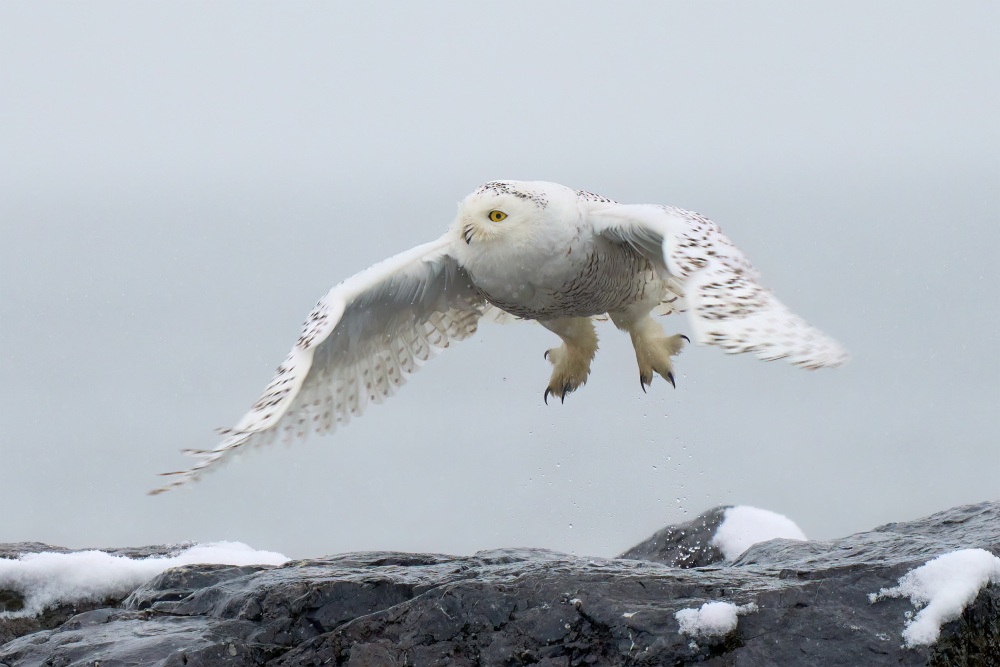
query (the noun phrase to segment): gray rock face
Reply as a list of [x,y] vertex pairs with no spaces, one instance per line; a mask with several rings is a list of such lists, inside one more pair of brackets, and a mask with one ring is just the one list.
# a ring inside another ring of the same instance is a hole
[[707,511],[686,523],[667,526],[642,542],[621,554],[618,558],[653,561],[674,567],[688,568],[709,566],[724,560],[722,551],[710,543],[716,531],[725,518],[725,511],[730,506],[720,506]]
[[[953,550],[977,547],[1000,553],[1000,502],[954,508],[919,521],[886,525],[869,532],[827,542],[772,541],[754,545],[732,564],[716,561],[709,550],[692,548],[710,542],[721,507],[683,526],[670,527],[625,553],[701,567],[679,568],[647,560],[583,558],[541,550],[498,550],[462,557],[423,554],[363,553],[292,562],[280,567],[189,566],[169,570],[111,606],[94,608],[0,645],[0,665],[225,665],[484,665],[560,667],[583,665],[886,665],[1000,665],[1000,589],[987,586],[959,619],[945,625],[936,645],[914,649],[902,648],[901,632],[912,605],[906,598],[869,603],[867,595],[895,585],[899,577],[934,557]],[[719,637],[681,635],[675,613],[715,601],[757,605],[739,618],[737,628]]]
[[[0,588],[0,647],[18,637],[57,627],[61,625],[77,614],[111,605],[118,605],[122,600],[114,598],[80,603],[65,604],[47,609],[40,615],[31,617],[3,618],[4,612],[17,612],[23,610],[24,602],[21,593]],[[173,555],[191,545],[153,546],[97,549],[113,555],[135,558]],[[69,553],[75,550],[34,542],[0,544],[0,559],[16,559],[21,553]]]

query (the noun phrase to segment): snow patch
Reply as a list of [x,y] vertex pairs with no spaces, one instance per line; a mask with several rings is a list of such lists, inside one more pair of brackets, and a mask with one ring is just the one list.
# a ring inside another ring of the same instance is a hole
[[698,609],[684,609],[675,613],[675,617],[680,625],[679,633],[695,636],[722,636],[737,628],[738,616],[758,611],[757,604],[751,603],[740,606],[726,602],[709,602],[704,604]]
[[779,538],[806,541],[806,536],[792,520],[780,514],[766,510],[748,506],[737,506],[726,509],[723,521],[717,529],[711,541],[712,545],[719,547],[727,561],[734,560],[753,544]]
[[255,550],[244,544],[236,542],[219,542],[195,545],[172,556],[157,556],[141,559],[134,559],[93,550],[69,553],[25,553],[14,559],[0,559],[0,589],[16,591],[24,597],[24,608],[18,611],[0,613],[0,618],[38,615],[46,608],[61,603],[89,601],[99,601],[112,596],[124,596],[169,568],[190,564],[279,565],[288,562],[288,558],[279,553]]
[[910,597],[911,602],[921,610],[914,616],[909,616],[902,634],[908,648],[932,644],[938,639],[942,624],[958,619],[965,608],[987,584],[1000,582],[1000,559],[984,549],[965,549],[944,554],[907,573],[899,579],[899,586],[887,589],[883,588],[876,594],[869,594],[870,603],[886,598]]

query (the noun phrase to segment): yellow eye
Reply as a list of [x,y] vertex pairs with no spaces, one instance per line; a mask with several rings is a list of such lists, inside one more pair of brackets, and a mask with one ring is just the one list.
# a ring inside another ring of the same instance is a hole
[[498,210],[494,210],[489,212],[488,216],[491,221],[495,222],[499,222],[503,220],[507,217],[507,214]]

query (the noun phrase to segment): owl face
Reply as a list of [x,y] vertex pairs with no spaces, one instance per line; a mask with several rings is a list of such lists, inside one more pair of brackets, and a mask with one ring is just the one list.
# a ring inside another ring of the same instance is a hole
[[575,230],[579,221],[576,192],[559,184],[537,181],[490,181],[481,186],[461,202],[453,228],[465,245],[473,249],[478,244],[498,250],[499,244],[526,249],[536,245],[551,245],[557,241],[552,235],[559,236],[571,228]]
[[547,202],[541,194],[509,181],[502,182],[496,181],[485,184],[471,194],[460,204],[455,226],[465,244],[470,246],[495,243],[503,241],[513,242],[530,238],[532,229],[537,226],[547,207]]

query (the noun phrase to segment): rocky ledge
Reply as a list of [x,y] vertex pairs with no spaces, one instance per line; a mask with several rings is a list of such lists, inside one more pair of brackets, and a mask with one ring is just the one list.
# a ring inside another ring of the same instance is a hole
[[[1000,588],[991,574],[973,587],[963,611],[942,616],[937,640],[904,643],[904,631],[920,619],[911,598],[872,595],[898,586],[903,577],[937,557],[964,549],[991,562],[1000,551],[1000,502],[958,507],[917,521],[884,525],[871,531],[832,541],[773,540],[755,544],[731,562],[712,541],[728,509],[716,508],[683,525],[668,527],[616,559],[578,557],[536,549],[496,550],[465,557],[399,553],[358,553],[289,562],[280,566],[189,565],[168,570],[122,598],[56,606],[29,618],[10,617],[18,608],[18,591],[0,591],[0,666],[245,665],[486,665],[555,667],[619,665],[949,665],[1000,665]],[[12,558],[23,551],[60,550],[42,545],[0,545],[0,557]],[[137,558],[167,551],[147,548],[118,552]],[[916,598],[928,612],[941,609],[938,601]]]

